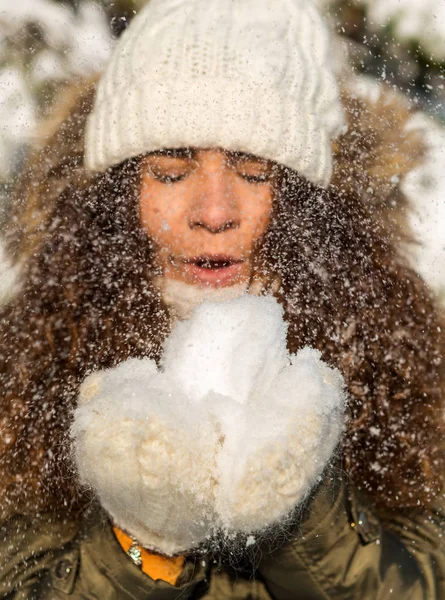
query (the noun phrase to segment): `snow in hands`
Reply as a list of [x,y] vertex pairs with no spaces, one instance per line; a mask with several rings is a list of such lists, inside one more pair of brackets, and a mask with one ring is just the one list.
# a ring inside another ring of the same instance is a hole
[[160,370],[150,359],[130,359],[116,368],[93,374],[83,384],[72,428],[76,461],[81,479],[94,489],[104,507],[118,525],[135,536],[142,545],[169,554],[185,551],[197,546],[217,533],[255,533],[285,518],[312,488],[332,455],[344,428],[345,393],[341,374],[321,361],[319,351],[306,347],[291,356],[286,347],[287,328],[281,308],[274,298],[245,296],[223,303],[202,303],[189,319],[178,323],[165,343],[163,363]]

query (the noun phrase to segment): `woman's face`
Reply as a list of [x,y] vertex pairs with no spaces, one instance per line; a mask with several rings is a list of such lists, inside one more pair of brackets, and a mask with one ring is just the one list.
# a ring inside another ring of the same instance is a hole
[[257,242],[267,228],[271,216],[276,168],[274,163],[248,155],[217,150],[195,150],[186,149],[153,153],[143,159],[140,204],[141,223],[155,245],[155,261],[162,269],[164,276],[188,283],[212,287],[222,287],[249,281],[253,267],[253,253]]

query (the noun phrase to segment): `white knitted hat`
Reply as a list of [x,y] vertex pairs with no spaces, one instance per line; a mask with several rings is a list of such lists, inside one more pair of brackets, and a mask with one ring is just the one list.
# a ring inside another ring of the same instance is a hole
[[96,102],[88,122],[86,141],[86,166],[92,171],[102,171],[131,157],[162,149],[190,147],[215,148],[245,152],[272,160],[294,169],[316,185],[327,186],[331,177],[332,163],[331,141],[344,124],[336,79],[331,65],[332,41],[320,15],[309,0],[151,0],[135,18],[119,42],[98,87]]

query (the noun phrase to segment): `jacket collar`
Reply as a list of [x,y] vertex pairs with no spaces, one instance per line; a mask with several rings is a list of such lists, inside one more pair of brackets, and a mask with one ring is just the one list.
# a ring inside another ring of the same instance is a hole
[[162,580],[154,581],[139,568],[125,554],[112,530],[112,525],[107,514],[99,505],[95,503],[85,514],[81,534],[85,539],[85,548],[90,558],[96,565],[102,575],[111,581],[115,587],[122,591],[119,597],[123,600],[137,600],[154,597],[166,600],[175,600],[180,593],[181,599],[185,600],[196,596],[197,592],[208,587],[207,583],[208,567],[206,562],[197,559],[187,558],[182,572],[175,587]]

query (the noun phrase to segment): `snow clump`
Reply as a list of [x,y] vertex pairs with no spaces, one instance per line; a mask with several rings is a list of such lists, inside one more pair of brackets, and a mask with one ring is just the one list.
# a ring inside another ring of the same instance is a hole
[[199,401],[213,391],[244,404],[250,399],[268,391],[281,370],[289,363],[286,341],[287,328],[282,318],[282,309],[272,297],[264,298],[259,301],[256,297],[245,295],[241,301],[220,303],[206,302],[200,305],[196,310],[193,318],[178,323],[165,343],[163,364],[166,372],[175,374],[175,378],[192,400]]

